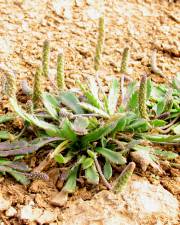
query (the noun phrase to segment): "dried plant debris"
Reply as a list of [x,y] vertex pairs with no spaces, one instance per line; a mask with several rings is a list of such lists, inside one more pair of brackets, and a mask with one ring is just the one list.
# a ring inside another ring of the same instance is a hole
[[[93,78],[89,79],[87,84],[77,80],[80,91],[77,93],[70,89],[65,88],[64,65],[64,54],[60,53],[57,60],[57,85],[59,91],[44,92],[44,80],[48,80],[49,70],[49,65],[50,45],[49,41],[45,41],[43,47],[42,68],[38,67],[34,79],[32,98],[25,106],[21,106],[16,98],[16,80],[13,73],[7,72],[7,95],[14,112],[6,116],[2,115],[0,122],[5,123],[14,119],[14,116],[19,116],[24,122],[24,127],[28,128],[27,133],[19,135],[16,133],[12,134],[7,131],[0,131],[0,136],[1,140],[7,139],[11,141],[5,141],[0,143],[0,171],[9,173],[17,180],[24,184],[28,184],[30,179],[39,179],[48,180],[48,176],[41,171],[47,170],[53,163],[65,167],[68,171],[62,191],[66,195],[75,192],[77,188],[77,180],[80,176],[84,181],[93,185],[97,185],[101,182],[109,189],[117,193],[123,190],[131,176],[135,168],[135,161],[145,172],[150,166],[157,172],[163,173],[160,162],[161,159],[169,160],[171,165],[175,167],[174,160],[178,155],[170,151],[155,149],[145,146],[144,142],[173,145],[179,145],[180,141],[179,121],[180,113],[179,77],[178,73],[172,83],[158,85],[153,82],[145,75],[141,76],[140,82],[134,81],[123,82],[116,78],[112,78],[107,93],[103,90],[98,74]],[[51,151],[32,173],[22,162],[13,161],[18,157],[34,154],[45,145],[50,145]],[[96,72],[99,71],[105,33],[104,32],[104,18],[100,16],[99,23],[99,33],[94,60],[94,68]],[[117,165],[125,166],[125,169],[117,180],[116,185],[112,188],[111,181],[114,169]],[[125,47],[121,67],[121,73],[127,73],[128,67],[129,49]],[[32,132],[35,139],[28,135],[28,129]],[[25,92],[31,93],[29,88]],[[161,131],[167,131],[164,135]],[[122,103],[118,100],[123,98]],[[128,163],[131,158],[132,162]],[[4,73],[8,71],[3,70]]]

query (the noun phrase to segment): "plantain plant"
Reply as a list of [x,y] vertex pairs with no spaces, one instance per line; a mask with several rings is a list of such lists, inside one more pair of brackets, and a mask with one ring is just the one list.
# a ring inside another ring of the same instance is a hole
[[[35,76],[32,98],[33,107],[27,111],[23,109],[18,102],[14,91],[16,85],[14,81],[8,83],[8,93],[9,101],[14,111],[34,133],[35,139],[28,138],[28,129],[20,138],[16,138],[18,135],[14,134],[15,141],[7,141],[0,143],[0,171],[9,173],[22,183],[27,184],[31,178],[40,178],[47,179],[46,175],[41,172],[50,165],[53,160],[63,167],[67,165],[69,169],[68,175],[62,191],[68,193],[73,193],[76,189],[78,176],[83,176],[87,182],[96,185],[101,181],[108,189],[112,189],[116,193],[122,191],[133,172],[135,168],[135,162],[145,170],[150,166],[162,173],[159,162],[159,157],[173,161],[178,155],[169,151],[163,151],[146,146],[146,142],[155,143],[177,145],[180,143],[180,126],[179,122],[180,114],[180,104],[179,77],[174,78],[172,85],[168,84],[158,85],[154,83],[146,76],[142,76],[140,82],[136,81],[132,81],[123,87],[124,91],[124,97],[126,101],[121,105],[119,99],[121,94],[120,87],[120,82],[117,78],[113,78],[109,86],[109,90],[108,94],[102,93],[102,87],[97,77],[88,79],[87,85],[78,81],[77,82],[80,92],[76,93],[71,90],[65,90],[65,84],[63,62],[63,54],[58,55],[57,76],[57,87],[60,89],[58,93],[46,93],[41,85],[41,74],[47,75],[47,60],[46,51],[44,45],[43,64],[43,73],[39,67]],[[46,161],[46,165],[40,166],[38,172],[31,172],[22,162],[16,161],[18,157],[23,158],[27,155],[33,154],[45,145],[51,144],[54,150],[47,155]],[[96,71],[99,69],[100,61],[100,57],[102,53],[102,45],[104,37],[104,19],[100,17],[99,26],[99,36],[96,51],[95,63],[94,67]],[[126,167],[115,183],[114,188],[109,182],[116,166]],[[14,118],[9,115],[1,119],[3,123]],[[127,72],[127,65],[122,65],[123,72]],[[129,49],[125,49],[126,54]]]

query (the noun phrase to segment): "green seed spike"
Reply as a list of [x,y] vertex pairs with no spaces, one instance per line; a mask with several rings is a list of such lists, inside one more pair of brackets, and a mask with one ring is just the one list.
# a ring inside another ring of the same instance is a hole
[[104,18],[103,16],[99,18],[99,24],[98,39],[96,48],[96,52],[94,62],[94,68],[97,72],[99,70],[100,62],[103,48],[104,38]]
[[31,114],[33,114],[33,102],[30,100],[28,100],[26,104],[26,111]]
[[126,74],[128,73],[128,64],[130,56],[129,48],[125,48],[123,52],[121,65],[121,69],[120,72]]
[[6,75],[5,76],[4,91],[5,93],[9,98],[17,96],[16,95],[16,78],[15,74],[3,65],[0,65],[0,72],[2,72]]
[[164,112],[170,112],[171,108],[172,108],[173,102],[172,91],[173,93],[172,89],[169,89],[166,94],[165,97],[165,103]]
[[113,188],[113,192],[117,194],[117,193],[121,193],[123,191],[131,177],[135,168],[136,164],[134,162],[130,162],[125,168],[122,172],[118,178],[114,187]]
[[60,52],[59,52],[57,60],[57,85],[59,89],[59,90],[63,91],[65,88],[64,73],[64,58],[63,51],[62,51]]
[[141,118],[148,119],[146,120],[150,119],[148,117],[146,104],[147,94],[147,79],[146,75],[143,75],[140,82],[139,93],[139,111]]
[[43,50],[42,61],[43,75],[46,77],[48,77],[49,67],[50,49],[50,44],[48,40],[45,40],[43,46]]
[[36,73],[35,72],[34,82],[33,93],[33,97],[32,99],[34,108],[38,108],[36,107],[40,106],[41,99],[42,89],[42,85],[41,87],[42,81],[42,69],[39,67],[38,66]]
[[6,82],[5,86],[6,94],[9,98],[17,96],[16,95],[16,78],[14,74],[13,75],[13,71],[12,73],[8,72],[6,75]]

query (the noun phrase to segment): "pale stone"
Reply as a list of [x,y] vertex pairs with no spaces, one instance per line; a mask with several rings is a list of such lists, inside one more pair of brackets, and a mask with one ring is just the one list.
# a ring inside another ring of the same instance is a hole
[[40,224],[44,224],[54,222],[57,218],[57,214],[55,212],[47,211],[49,210],[44,210],[43,214],[38,218],[35,220]]
[[10,201],[5,199],[1,196],[0,197],[0,211],[2,211],[6,210],[11,206],[11,202]]
[[16,215],[17,214],[17,210],[13,207],[11,207],[6,211],[5,215],[8,217],[12,217]]

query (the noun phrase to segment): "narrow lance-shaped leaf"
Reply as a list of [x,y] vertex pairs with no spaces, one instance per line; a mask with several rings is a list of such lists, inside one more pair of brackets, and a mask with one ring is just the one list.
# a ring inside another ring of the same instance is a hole
[[107,159],[104,165],[103,172],[106,179],[109,180],[112,176],[112,167],[109,161]]
[[172,94],[173,90],[171,89],[169,89],[166,94],[164,98],[165,103],[164,112],[169,112],[171,109],[173,105],[173,98]]
[[48,77],[49,70],[49,66],[50,50],[50,44],[48,40],[45,40],[43,44],[43,50],[42,59],[42,63],[43,75],[46,77]]
[[67,119],[65,119],[63,123],[63,126],[59,133],[61,137],[69,140],[73,142],[75,142],[77,140],[77,136],[74,130],[73,130],[71,122]]
[[99,175],[95,166],[94,163],[90,166],[92,167],[88,167],[85,171],[85,178],[86,178],[88,183],[96,185],[99,183]]
[[97,152],[102,155],[108,160],[113,163],[117,164],[122,165],[126,163],[126,158],[124,158],[120,152],[116,152],[106,148],[97,147],[99,148],[96,148],[96,152]]
[[94,62],[94,68],[97,72],[99,70],[100,62],[103,49],[104,37],[104,18],[103,16],[99,18],[99,24],[98,35],[98,39],[96,48],[96,52]]
[[76,189],[76,183],[77,175],[79,167],[79,165],[76,166],[71,170],[67,180],[62,190],[63,191],[69,193],[74,193]]
[[39,142],[38,143],[32,144],[29,146],[22,147],[12,150],[1,150],[0,153],[0,157],[5,157],[9,156],[18,155],[28,154],[32,153],[36,151],[40,148],[49,143],[52,142],[60,140],[59,138],[50,138],[43,140],[39,140]]
[[112,132],[116,125],[116,122],[111,122],[113,123],[107,124],[106,125],[95,130],[94,130],[88,134],[82,137],[81,142],[83,146],[85,146],[89,143],[97,140],[103,137],[104,136],[105,136],[111,132]]
[[147,108],[146,104],[147,96],[147,78],[145,74],[144,77],[143,75],[140,82],[139,93],[139,108],[140,116],[145,119],[148,119]]
[[126,186],[132,175],[136,165],[135,164],[134,162],[130,162],[125,168],[120,175],[115,184],[113,188],[113,192],[117,193],[121,193],[124,189]]
[[84,110],[82,108],[79,104],[80,103],[78,99],[74,94],[75,93],[69,92],[71,91],[67,91],[65,92],[61,92],[60,95],[60,99],[62,103],[63,104],[74,112],[78,114],[83,114],[84,112]]
[[110,89],[108,99],[108,107],[110,115],[114,114],[116,110],[117,105],[120,91],[119,83],[117,79],[113,79]]
[[3,159],[0,159],[0,165],[3,165],[19,171],[28,172],[30,171],[30,169],[24,162],[16,161],[11,161]]
[[0,172],[6,172],[10,174],[19,182],[24,185],[26,185],[30,183],[29,179],[22,173],[19,172],[13,169],[6,166],[0,165]]
[[12,140],[16,137],[14,135],[7,131],[0,131],[0,139],[5,140]]
[[24,140],[16,140],[12,142],[7,141],[3,142],[0,143],[0,150],[5,150],[3,151],[7,150],[11,150],[19,148],[22,148],[28,146],[28,142]]
[[0,123],[3,123],[11,121],[15,119],[15,115],[11,114],[7,114],[3,115],[0,115]]
[[79,105],[84,109],[90,112],[97,113],[95,114],[100,114],[98,115],[104,118],[109,118],[109,115],[105,112],[102,110],[97,108],[90,104],[83,102],[79,103]]
[[51,102],[51,97],[50,99],[47,93],[43,93],[42,96],[42,100],[45,107],[48,112],[52,117],[53,118],[57,120],[58,120],[58,114],[55,107],[54,106],[53,102]]
[[93,95],[93,93],[88,90],[87,87],[86,87],[79,82],[78,81],[79,87],[80,85],[81,90],[87,99],[88,103],[92,104],[93,106],[98,108],[99,110],[101,107],[101,103],[98,98],[95,98],[97,97]]
[[94,162],[92,158],[88,157],[87,158],[86,157],[82,163],[82,167],[84,170],[90,167],[91,167]]

